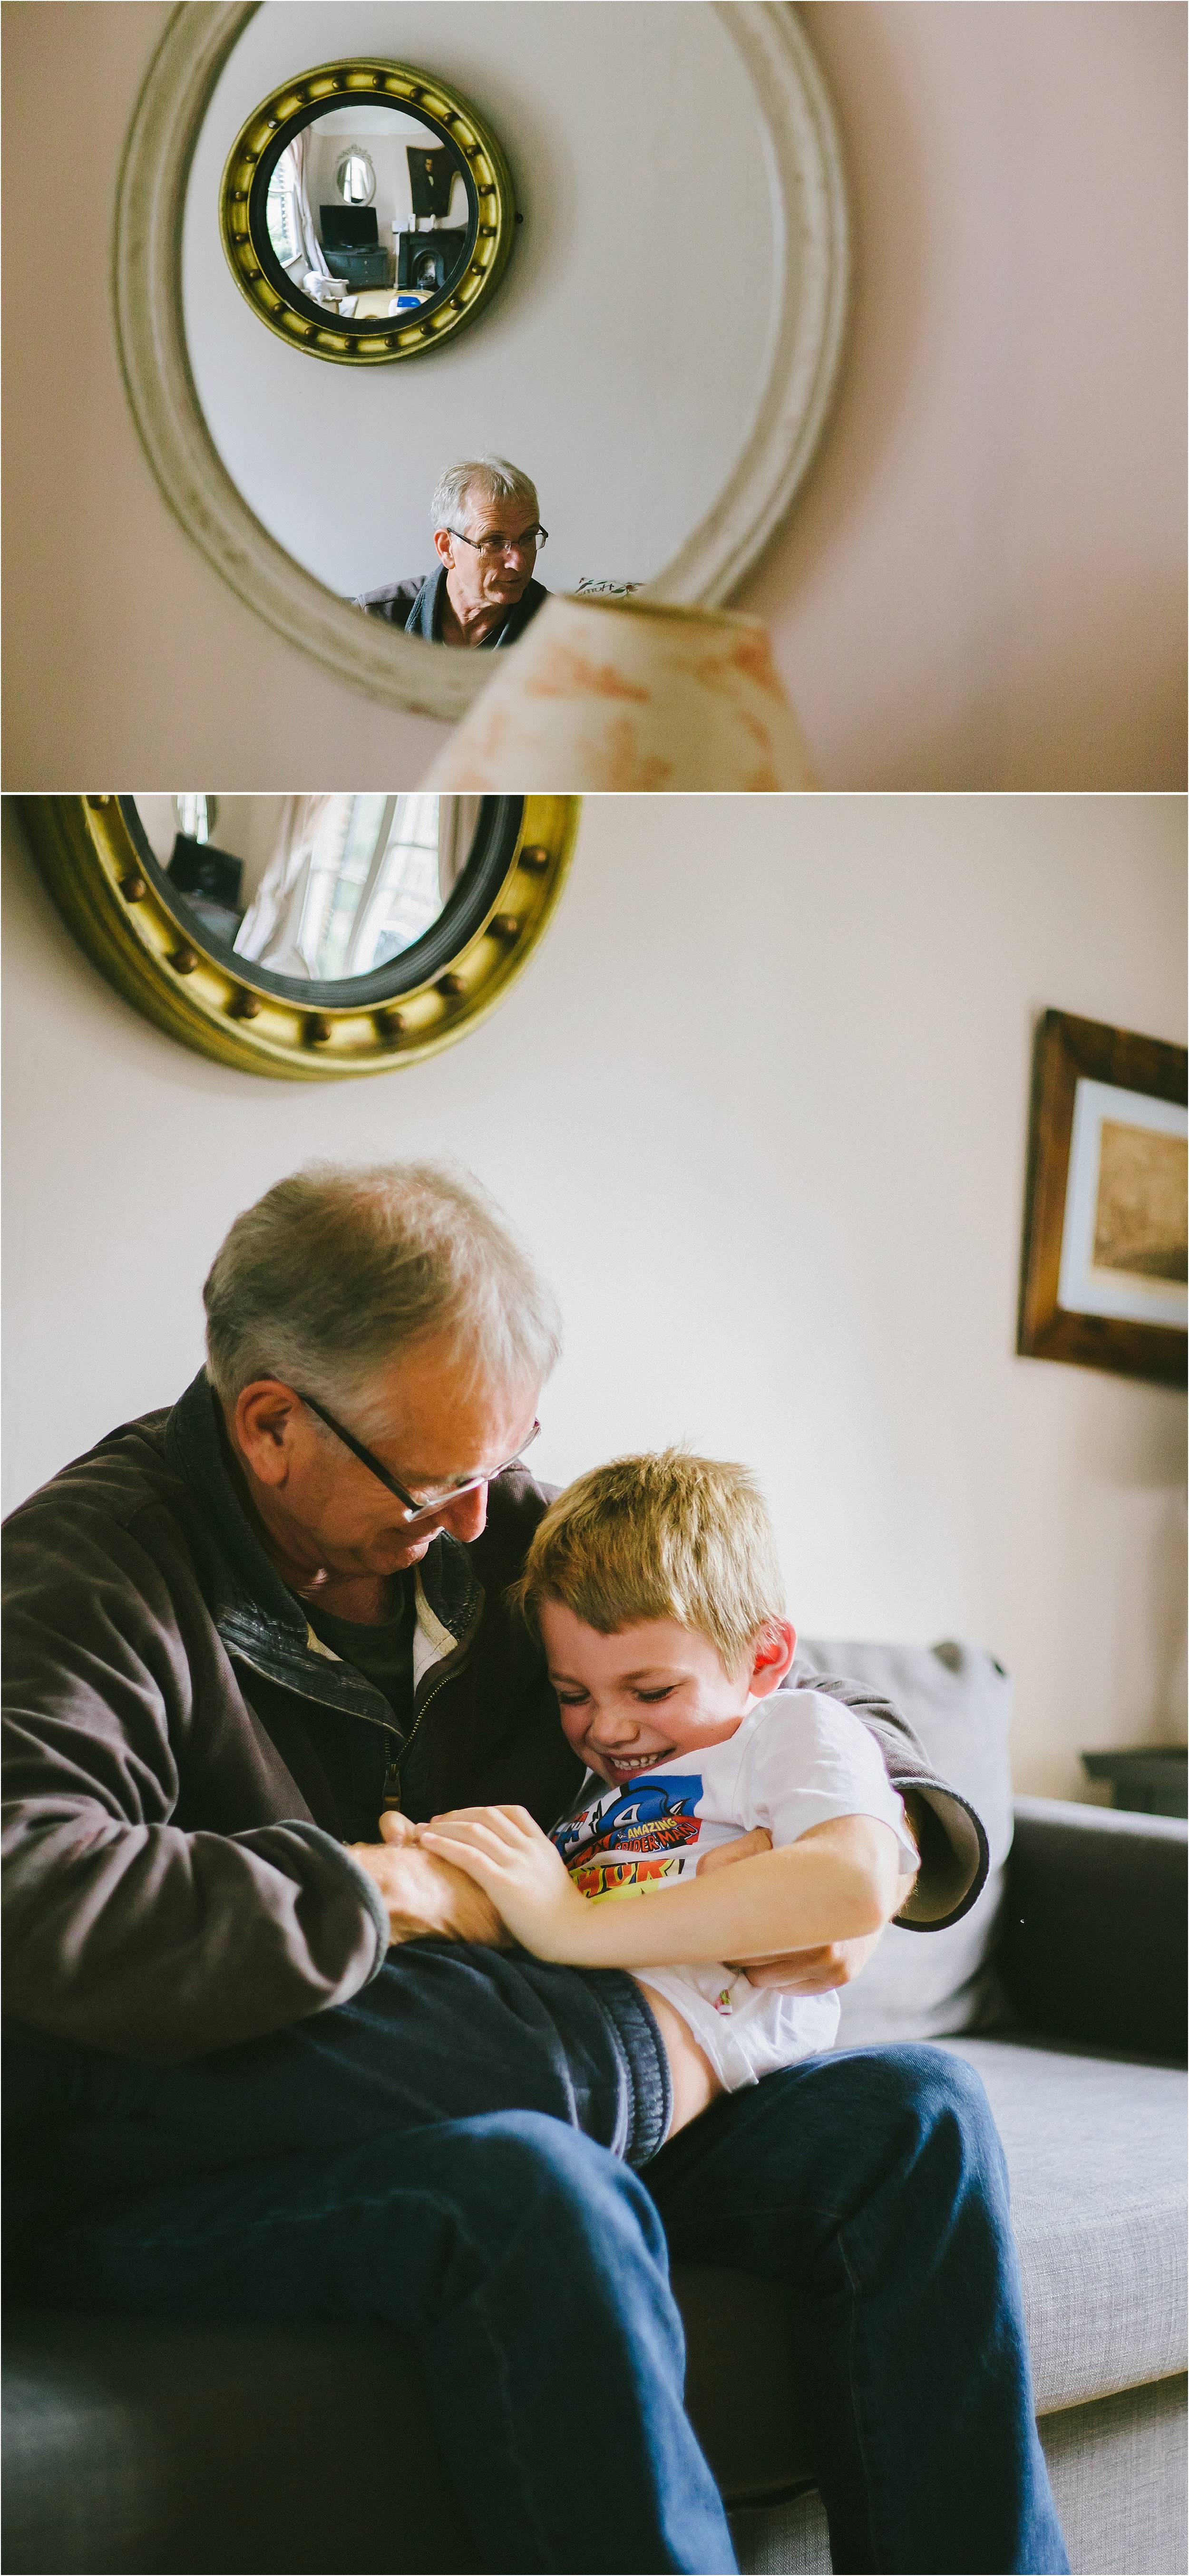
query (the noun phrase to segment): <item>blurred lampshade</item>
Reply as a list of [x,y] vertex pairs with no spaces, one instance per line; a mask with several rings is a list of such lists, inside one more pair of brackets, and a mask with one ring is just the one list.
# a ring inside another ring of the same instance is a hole
[[492,676],[437,758],[423,785],[430,789],[478,792],[802,791],[816,785],[795,715],[775,669],[767,629],[752,618],[631,599],[553,595],[515,645],[492,655]]

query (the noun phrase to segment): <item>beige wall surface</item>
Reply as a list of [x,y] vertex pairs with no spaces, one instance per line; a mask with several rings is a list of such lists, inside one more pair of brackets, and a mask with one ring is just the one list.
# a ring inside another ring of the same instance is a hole
[[[765,615],[827,786],[1166,788],[1184,783],[1184,11],[1170,0],[814,0],[803,14],[837,96],[858,216],[857,292],[850,354],[833,429],[796,514],[739,603]],[[174,522],[139,451],[119,379],[105,288],[116,168],[141,76],[168,13],[162,0],[15,0],[6,10],[7,784],[21,787],[158,786],[201,774],[223,789],[414,786],[443,738],[439,724],[383,711],[324,675],[227,591]],[[59,280],[47,300],[42,199],[27,175],[48,134],[70,175],[71,237],[87,245],[65,304]]]
[[1184,1036],[1184,807],[1181,799],[588,799],[572,878],[548,937],[498,1013],[439,1059],[367,1082],[298,1086],[241,1075],[185,1051],[136,1017],[75,948],[32,872],[16,808],[6,803],[7,1495],[11,1504],[117,1421],[173,1399],[201,1361],[200,1280],[233,1214],[303,1160],[452,1152],[479,1174],[523,1228],[560,1292],[567,1351],[545,1405],[540,1472],[558,1481],[619,1450],[680,1440],[756,1464],[776,1512],[793,1613],[808,1635],[985,1641],[1017,1677],[1017,1778],[1029,1788],[1076,1794],[1079,1748],[1173,1736],[1181,1703],[1184,1399],[1172,1391],[1013,1354],[1032,1024],[1051,1005],[1176,1041]]
[[815,0],[801,11],[838,102],[855,197],[858,253],[850,369],[819,469],[790,525],[740,603],[764,615],[826,783],[850,787],[1177,788],[1185,782],[1185,9],[1161,0],[891,0]]

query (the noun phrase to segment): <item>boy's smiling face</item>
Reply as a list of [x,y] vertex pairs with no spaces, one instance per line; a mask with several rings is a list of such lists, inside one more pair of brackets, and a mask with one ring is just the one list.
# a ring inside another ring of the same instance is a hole
[[539,1605],[538,1622],[566,1739],[588,1767],[611,1784],[623,1783],[662,1761],[728,1740],[754,1703],[775,1689],[791,1664],[796,1635],[787,1622],[774,1623],[761,1636],[736,1676],[729,1675],[713,1641],[668,1619],[644,1621],[606,1636],[585,1623],[562,1603],[546,1597]]

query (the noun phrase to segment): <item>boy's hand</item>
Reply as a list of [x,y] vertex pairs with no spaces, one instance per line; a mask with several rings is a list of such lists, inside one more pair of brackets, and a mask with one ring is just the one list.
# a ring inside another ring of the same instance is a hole
[[419,1841],[427,1852],[465,1873],[483,1890],[514,1937],[539,1958],[580,1963],[588,1909],[555,1847],[523,1806],[504,1805],[457,1810],[417,1829]]
[[[794,1952],[773,1960],[724,1962],[758,1988],[774,1988],[788,1993],[807,1994],[834,1991],[851,1982],[858,1975],[883,1936],[881,1931],[864,1936]],[[772,1838],[767,1829],[757,1828],[727,1844],[712,1847],[698,1861],[698,1877],[772,1848]]]
[[496,1908],[473,1878],[420,1848],[415,1825],[396,1811],[385,1811],[380,1820],[381,1843],[346,1846],[376,1884],[389,1913],[389,1939],[394,1944],[420,1937],[450,1938],[507,1949],[510,1937]]
[[797,1994],[813,1994],[837,1990],[856,1978],[884,1935],[880,1931],[860,1937],[790,1953],[783,1958],[725,1963],[744,1974],[752,1985]]
[[695,1874],[700,1877],[710,1874],[717,1868],[756,1856],[773,1848],[771,1832],[759,1826],[728,1843],[710,1847],[698,1860]]

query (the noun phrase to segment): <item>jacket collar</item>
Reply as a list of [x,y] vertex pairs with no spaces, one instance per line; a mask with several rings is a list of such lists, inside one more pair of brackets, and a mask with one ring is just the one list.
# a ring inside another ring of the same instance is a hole
[[[345,1712],[392,1724],[392,1710],[376,1687],[317,1638],[296,1596],[285,1585],[258,1538],[243,1507],[225,1456],[215,1394],[203,1369],[168,1415],[164,1433],[167,1461],[198,1496],[215,1541],[221,1572],[214,1620],[228,1652],[288,1688]],[[432,1543],[415,1576],[417,1623],[414,1644],[414,1680],[418,1686],[434,1665],[467,1649],[485,1599],[466,1548],[444,1531]]]
[[[445,596],[446,566],[440,567],[422,583],[406,622],[406,632],[440,644],[442,640],[442,618]],[[517,640],[549,594],[542,584],[530,579],[520,600],[511,607],[502,625],[493,631],[477,649],[493,649],[509,645]]]

